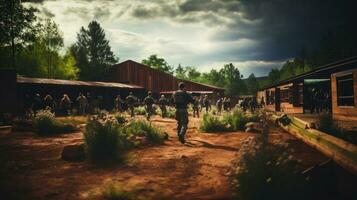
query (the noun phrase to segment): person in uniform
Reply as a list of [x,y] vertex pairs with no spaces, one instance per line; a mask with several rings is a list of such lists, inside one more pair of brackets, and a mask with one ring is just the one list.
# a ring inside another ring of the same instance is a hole
[[78,111],[80,115],[85,115],[86,113],[86,109],[88,105],[88,102],[86,97],[81,93],[80,93],[76,100],[78,101],[79,108]]
[[206,112],[207,114],[208,112],[211,108],[210,100],[208,99],[208,95],[205,95],[204,100],[203,101]]
[[86,113],[91,114],[93,114],[93,100],[89,92],[88,91],[86,96],[88,104],[87,103]]
[[54,101],[51,95],[49,94],[47,94],[44,98],[43,104],[44,102],[44,107],[42,108],[46,109],[50,109],[53,113],[54,109]]
[[131,91],[127,97],[126,97],[125,101],[130,112],[131,117],[133,118],[135,117],[134,108],[135,104],[137,100],[137,99],[133,94]]
[[72,101],[70,99],[67,94],[64,94],[60,101],[60,105],[59,103],[60,109],[63,115],[69,115],[70,113]]
[[218,114],[221,114],[222,110],[223,103],[223,99],[222,98],[218,98],[218,99],[216,103],[216,107],[217,107]]
[[164,97],[166,96],[162,95],[161,96],[158,102],[159,104],[160,109],[162,114],[162,118],[165,118],[167,115],[167,110],[166,106],[168,105],[168,100]]
[[192,96],[185,91],[185,84],[181,81],[178,86],[180,90],[178,90],[174,93],[172,98],[176,108],[177,131],[178,137],[180,142],[183,144],[185,143],[185,137],[186,131],[188,127],[188,116],[187,105],[191,103],[194,103]]
[[200,96],[199,101],[200,108],[200,112],[201,112],[204,106],[204,97],[202,96]]
[[117,112],[122,112],[122,105],[124,102],[121,97],[120,95],[117,95],[114,101],[115,109]]
[[148,96],[144,98],[144,104],[146,105],[146,109],[147,119],[149,121],[152,114],[153,114],[153,110],[154,98],[153,99],[152,94],[149,90],[148,95]]
[[196,117],[196,115],[199,119],[199,111],[200,113],[199,105],[200,103],[198,97],[195,97],[194,100],[193,107],[192,105],[193,111],[193,117]]

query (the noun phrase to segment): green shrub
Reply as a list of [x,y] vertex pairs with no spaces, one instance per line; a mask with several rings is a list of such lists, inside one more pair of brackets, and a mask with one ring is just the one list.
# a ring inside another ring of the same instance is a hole
[[154,143],[161,143],[165,140],[166,136],[162,130],[148,122],[143,120],[136,120],[131,122],[123,128],[125,133],[128,137],[137,136],[142,136],[146,137],[149,142]]
[[203,130],[201,131],[209,133],[225,131],[229,130],[226,126],[226,125],[220,118],[215,116],[208,113],[205,113],[203,116],[203,118],[200,124],[200,130]]
[[56,119],[54,114],[49,110],[42,110],[37,113],[37,114],[33,121],[33,124],[36,132],[41,135],[49,135],[67,133],[74,132],[78,130],[74,124],[69,122],[65,123],[61,121]]
[[113,118],[108,115],[104,114],[93,117],[88,120],[84,133],[85,148],[87,155],[90,160],[114,160],[120,157],[120,150],[126,149],[132,146],[127,137],[123,132],[120,125],[117,121],[117,119]]
[[288,199],[292,200],[303,199],[310,195],[309,190],[307,185],[308,181],[300,172],[301,170],[296,160],[290,155],[289,156],[290,150],[286,145],[275,146],[277,145],[266,146],[255,143],[251,138],[242,144],[241,156],[235,166],[235,175],[233,181],[237,199],[247,199],[251,200],[270,199]]
[[125,117],[126,116],[124,116],[120,114],[117,114],[114,116],[119,124],[125,124],[127,121]]
[[146,110],[144,106],[139,106],[134,108],[134,113],[137,115],[146,115]]
[[134,200],[136,199],[134,193],[129,191],[124,190],[123,186],[119,185],[109,184],[111,185],[106,186],[103,192],[102,193],[103,198],[106,200]]
[[245,128],[246,123],[251,122],[258,122],[260,118],[259,117],[257,114],[249,115],[246,114],[242,111],[238,109],[236,109],[231,112],[224,114],[223,118],[223,122],[229,125],[230,129],[236,131],[243,131]]

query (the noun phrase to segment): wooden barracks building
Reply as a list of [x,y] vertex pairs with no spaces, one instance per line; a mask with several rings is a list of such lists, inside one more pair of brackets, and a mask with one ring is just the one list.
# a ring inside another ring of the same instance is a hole
[[[0,113],[16,112],[22,109],[27,95],[32,98],[37,92],[43,97],[48,93],[57,100],[61,98],[63,94],[68,94],[72,100],[76,99],[80,92],[85,94],[90,93],[91,97],[101,97],[105,108],[110,109],[113,105],[113,101],[116,95],[120,94],[122,97],[126,97],[130,91],[134,92],[138,97],[143,98],[147,91],[153,91],[155,95],[162,94],[169,94],[176,90],[178,83],[182,81],[172,75],[153,69],[148,66],[129,60],[112,67],[112,77],[108,77],[108,82],[95,82],[53,79],[39,78],[18,77],[15,70],[0,69],[0,97],[1,101],[0,108]],[[184,81],[186,84],[186,89],[192,93],[201,94],[224,93],[224,89],[204,84],[197,83],[189,81]]]
[[334,119],[343,120],[357,120],[357,57],[354,57],[342,60],[323,66],[302,74],[279,82],[261,89],[257,94],[257,100],[260,102],[263,98],[267,108],[274,111],[282,111],[286,113],[304,113],[310,111],[313,99],[313,91],[319,90],[324,92],[324,106],[328,108],[328,110],[332,112]]

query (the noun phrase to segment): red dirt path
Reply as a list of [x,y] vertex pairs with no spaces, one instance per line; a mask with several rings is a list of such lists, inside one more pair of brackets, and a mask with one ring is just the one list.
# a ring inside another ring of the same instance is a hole
[[[227,172],[231,166],[231,162],[236,156],[239,151],[241,141],[251,136],[255,137],[257,134],[240,132],[216,134],[200,133],[198,129],[199,123],[198,119],[191,118],[187,135],[187,142],[184,146],[178,142],[176,134],[175,121],[171,119],[164,119],[156,116],[151,120],[166,131],[169,135],[169,139],[162,145],[138,148],[131,151],[128,163],[105,167],[97,167],[85,162],[69,162],[61,160],[60,156],[63,146],[75,143],[82,142],[82,132],[51,137],[41,137],[31,133],[18,132],[0,135],[0,191],[2,195],[6,195],[9,199],[86,199],[94,197],[99,198],[98,194],[102,191],[103,187],[109,183],[120,183],[126,187],[135,189],[142,194],[151,195],[159,192],[169,196],[169,199],[229,199],[231,195]],[[305,168],[325,161],[326,157],[289,135],[276,128],[272,128],[269,137],[270,141],[282,140],[290,143],[295,152],[295,157],[302,160]]]

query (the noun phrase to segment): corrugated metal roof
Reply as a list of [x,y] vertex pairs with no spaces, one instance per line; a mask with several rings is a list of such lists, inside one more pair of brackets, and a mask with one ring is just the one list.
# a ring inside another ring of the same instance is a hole
[[111,82],[100,82],[80,81],[71,80],[53,79],[37,78],[21,77],[17,77],[17,83],[21,83],[38,84],[42,84],[61,85],[66,85],[79,86],[98,87],[107,87],[118,88],[137,89],[142,89],[144,88],[136,85]]

